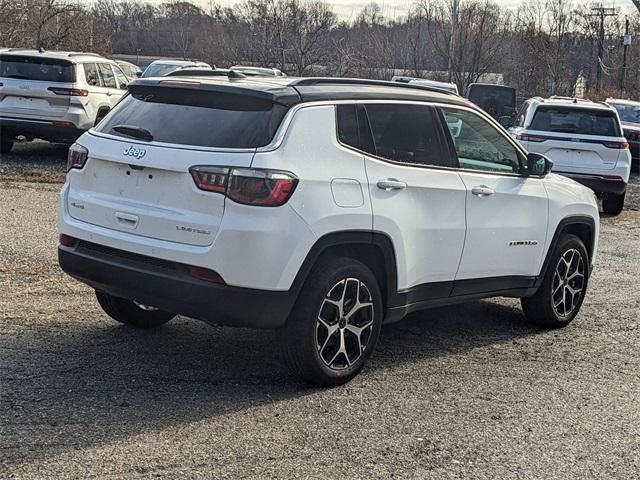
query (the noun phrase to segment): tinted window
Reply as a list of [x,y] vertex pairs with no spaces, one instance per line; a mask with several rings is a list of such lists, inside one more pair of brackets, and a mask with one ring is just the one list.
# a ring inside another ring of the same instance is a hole
[[70,83],[75,81],[75,68],[73,64],[67,61],[36,57],[5,55],[0,55],[0,77],[51,82],[59,82]]
[[88,63],[83,65],[85,73],[85,77],[88,84],[94,86],[101,86],[101,82],[97,66],[91,63]]
[[337,105],[337,122],[338,138],[340,142],[351,147],[360,148],[360,145],[358,131],[358,125],[355,105]]
[[104,86],[108,88],[117,88],[116,81],[112,70],[110,64],[98,64]]
[[508,87],[493,85],[480,85],[476,84],[469,86],[468,95],[468,99],[477,105],[491,115],[495,117],[512,114],[516,104],[516,100],[515,89]]
[[529,128],[533,130],[603,136],[621,136],[616,116],[612,111],[555,106],[541,106],[536,110],[531,124]]
[[518,173],[520,169],[520,162],[517,150],[500,132],[487,121],[480,116],[466,110],[460,110],[449,108],[442,108],[446,123],[452,138],[461,168],[509,173]]
[[437,165],[447,165],[449,160],[440,131],[439,121],[432,108],[418,105],[386,104],[374,105],[365,105],[377,156],[398,162],[414,164]]
[[117,78],[119,86],[121,89],[125,89],[129,82],[126,76],[123,72],[119,67],[114,66],[113,69]]
[[187,145],[230,148],[252,148],[266,145],[270,142],[287,110],[284,106],[265,100],[234,94],[162,87],[158,88],[131,85],[130,89],[131,95],[127,95],[99,126],[97,130],[115,135],[126,136],[113,130],[118,124],[137,127],[150,131],[154,141]]
[[617,111],[621,121],[628,123],[640,123],[640,104],[621,104],[611,103],[610,105],[614,107]]

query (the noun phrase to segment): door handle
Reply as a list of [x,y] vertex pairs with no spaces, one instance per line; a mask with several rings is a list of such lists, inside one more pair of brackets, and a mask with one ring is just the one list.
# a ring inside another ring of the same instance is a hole
[[383,190],[387,191],[398,190],[402,190],[407,187],[407,183],[394,178],[390,178],[386,179],[377,181],[377,187]]
[[494,194],[495,192],[492,188],[488,187],[485,185],[479,185],[481,186],[476,186],[472,188],[471,193],[481,198],[484,197],[489,196]]

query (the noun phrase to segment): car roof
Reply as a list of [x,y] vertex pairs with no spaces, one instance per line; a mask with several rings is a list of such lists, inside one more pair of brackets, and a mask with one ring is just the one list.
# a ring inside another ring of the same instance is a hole
[[188,88],[191,81],[196,89],[240,93],[266,99],[289,106],[299,103],[315,101],[364,100],[424,101],[464,106],[479,110],[474,104],[453,93],[446,92],[439,88],[385,81],[343,78],[251,77],[245,77],[241,74],[232,71],[228,76],[209,77],[196,76],[164,77],[153,77],[135,80],[130,86],[155,86],[163,84],[173,84]]
[[611,110],[614,108],[604,102],[596,102],[591,100],[568,97],[553,96],[548,98],[542,98],[536,97],[532,99],[540,105],[547,105],[569,107],[578,109],[605,110]]
[[611,103],[627,105],[634,106],[640,106],[640,101],[635,101],[628,99],[607,98],[606,102],[607,104]]
[[67,60],[73,63],[80,63],[88,61],[96,61],[96,59],[100,59],[102,61],[106,61],[113,62],[113,60],[108,59],[98,54],[86,52],[60,51],[44,51],[29,49],[12,48],[1,52],[4,55],[26,56],[48,58],[54,59]]
[[157,60],[153,61],[150,65],[156,65],[160,64],[165,65],[206,65],[205,62],[188,60],[179,60],[165,59],[163,60]]

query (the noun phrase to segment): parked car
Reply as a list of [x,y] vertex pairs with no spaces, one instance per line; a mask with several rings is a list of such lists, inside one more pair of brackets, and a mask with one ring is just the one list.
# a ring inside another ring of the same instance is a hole
[[207,63],[198,61],[180,60],[156,60],[147,66],[141,75],[142,78],[151,77],[160,77],[165,76],[176,70],[192,67],[201,68],[206,68],[211,69],[212,67]]
[[608,98],[606,103],[616,109],[620,118],[624,135],[627,140],[632,158],[632,163],[636,171],[640,173],[640,102],[628,100]]
[[246,76],[276,77],[280,77],[287,76],[281,70],[274,68],[258,67],[248,66],[236,65],[231,67],[231,70],[242,73]]
[[85,131],[97,124],[125,93],[129,80],[116,62],[92,53],[42,51],[19,49],[12,49],[0,53],[0,153],[10,152],[16,138],[23,137],[27,140],[38,138],[55,142],[71,144]]
[[516,111],[516,92],[514,88],[509,86],[481,83],[472,83],[467,87],[465,96],[472,102],[500,121],[503,125],[507,124]]
[[412,79],[407,83],[417,85],[430,86],[439,89],[453,93],[458,95],[459,93],[457,86],[455,83],[442,82],[430,80],[422,79]]
[[628,181],[630,176],[631,156],[628,143],[623,134],[619,118],[615,109],[604,103],[565,97],[553,97],[546,99],[536,97],[525,101],[518,112],[514,124],[509,130],[528,151],[545,155],[554,162],[553,171],[569,177],[593,189],[595,193],[603,198],[603,209],[606,213],[617,215],[622,211]]
[[130,81],[132,81],[140,77],[143,71],[136,65],[132,63],[126,61],[120,60],[115,60]]
[[[67,179],[59,197],[59,264],[65,272],[94,288],[101,308],[116,321],[142,328],[158,327],[180,314],[222,325],[276,329],[279,347],[291,368],[306,380],[323,386],[343,383],[355,376],[373,353],[383,323],[397,321],[415,310],[499,295],[520,298],[528,319],[548,327],[564,327],[576,317],[585,296],[598,241],[598,206],[592,191],[565,177],[549,174],[550,163],[542,154],[529,154],[487,114],[461,97],[429,87],[353,79],[237,78],[230,80],[193,77],[188,81],[153,79],[134,81],[127,96],[99,126],[82,136],[69,152]],[[454,135],[447,126],[460,123]]]

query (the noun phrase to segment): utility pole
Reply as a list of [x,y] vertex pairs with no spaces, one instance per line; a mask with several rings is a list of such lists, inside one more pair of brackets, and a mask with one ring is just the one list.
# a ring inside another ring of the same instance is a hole
[[598,45],[598,56],[596,64],[596,91],[601,90],[602,78],[602,68],[604,48],[605,30],[604,25],[605,17],[616,15],[616,9],[612,7],[604,7],[601,3],[600,5],[591,7],[591,9],[594,13],[587,16],[596,16],[600,18]]
[[629,33],[629,18],[625,16],[625,33],[623,39],[623,59],[621,72],[620,85],[620,97],[624,97],[625,83],[626,72],[627,64],[627,51],[628,47],[631,43],[631,36]]
[[448,82],[451,83],[452,81],[452,76],[453,60],[455,53],[455,37],[457,29],[458,14],[459,4],[459,0],[452,0],[451,9],[451,27],[449,47],[448,62]]

